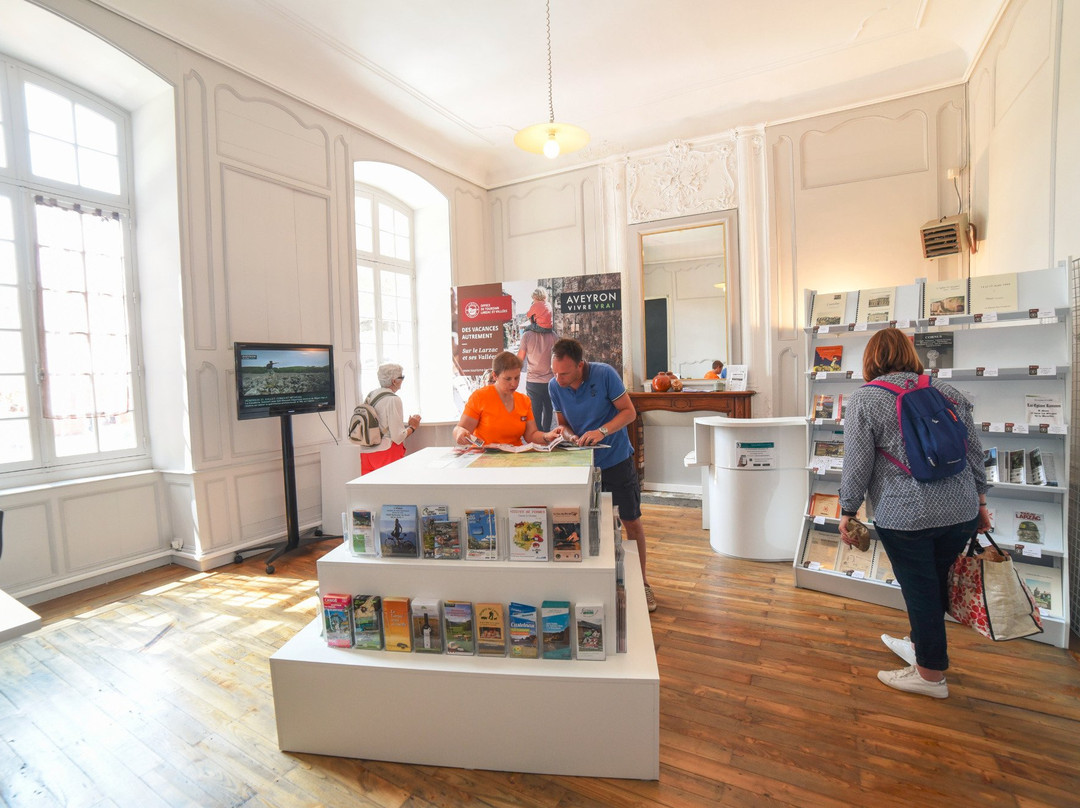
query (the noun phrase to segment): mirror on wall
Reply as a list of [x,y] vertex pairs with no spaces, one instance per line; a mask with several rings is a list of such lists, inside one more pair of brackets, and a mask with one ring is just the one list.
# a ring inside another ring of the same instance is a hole
[[733,354],[733,308],[730,301],[737,298],[732,276],[737,265],[732,216],[730,220],[686,226],[640,234],[640,247],[644,312],[644,380],[652,379],[659,371],[672,371],[682,378],[701,378],[717,358],[727,364],[739,361]]

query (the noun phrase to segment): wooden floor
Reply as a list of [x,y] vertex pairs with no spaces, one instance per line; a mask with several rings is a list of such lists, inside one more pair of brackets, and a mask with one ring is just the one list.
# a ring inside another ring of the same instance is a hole
[[891,691],[876,681],[876,670],[903,666],[878,640],[880,633],[906,634],[904,613],[794,588],[790,565],[733,561],[712,553],[697,509],[647,505],[645,512],[652,584],[661,604],[652,621],[661,678],[661,776],[658,782],[544,776],[450,769],[281,753],[277,748],[267,657],[315,615],[315,559],[335,544],[330,541],[278,562],[276,576],[265,576],[261,557],[200,575],[173,565],[41,605],[45,628],[0,647],[0,799],[8,806],[381,806],[528,806],[538,808],[597,806],[1055,806],[1080,805],[1080,666],[1070,652],[1029,641],[996,644],[951,624],[950,698],[942,701]]

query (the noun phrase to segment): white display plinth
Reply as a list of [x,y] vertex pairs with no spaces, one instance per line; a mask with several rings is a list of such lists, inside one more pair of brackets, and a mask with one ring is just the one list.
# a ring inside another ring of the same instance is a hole
[[[610,495],[602,496],[600,556],[577,562],[493,562],[355,558],[342,545],[318,561],[320,592],[366,593],[447,599],[535,602],[552,599],[605,604],[607,657],[606,661],[525,659],[413,654],[327,647],[316,619],[271,657],[270,664],[279,742],[281,750],[431,765],[565,775],[657,779],[659,775],[659,676],[635,544],[626,543],[627,653],[615,654],[615,566]],[[479,469],[439,467],[447,450],[430,448],[348,484],[348,506],[376,509],[382,504],[448,504],[455,516],[468,506],[504,508],[513,505],[581,505],[585,527],[589,496],[590,467]]]
[[39,615],[5,592],[0,591],[0,643],[23,635],[39,629],[42,621]]
[[808,486],[806,467],[807,425],[804,418],[737,419],[720,417],[695,418],[695,460],[698,465],[709,467],[708,481],[704,495],[708,500],[710,543],[715,551],[725,556],[756,561],[792,561],[802,521]]

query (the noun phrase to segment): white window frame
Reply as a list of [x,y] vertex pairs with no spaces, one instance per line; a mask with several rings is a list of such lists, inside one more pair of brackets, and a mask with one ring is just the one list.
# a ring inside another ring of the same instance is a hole
[[[79,88],[0,53],[0,98],[6,165],[0,168],[0,193],[12,199],[15,231],[17,276],[32,458],[14,463],[5,463],[0,457],[0,487],[62,480],[78,477],[143,469],[151,467],[146,412],[133,226],[133,204],[132,127],[129,113]],[[135,443],[132,447],[72,455],[57,455],[51,421],[46,417],[43,396],[43,340],[35,207],[37,197],[71,210],[77,208],[120,218],[124,253],[124,305],[127,317]],[[39,177],[32,173],[23,86],[27,82],[42,86],[117,123],[121,190],[116,194]]]
[[[373,267],[375,307],[375,357],[370,356],[369,343],[358,343],[360,397],[379,386],[375,372],[380,364],[393,361],[402,365],[407,382],[400,393],[407,412],[417,412],[421,388],[418,362],[419,348],[419,326],[417,312],[416,229],[414,211],[399,199],[377,188],[361,183],[354,183],[354,198],[365,197],[371,201],[372,213],[372,243],[370,252],[356,245],[354,270],[358,276],[361,265]],[[405,362],[390,353],[383,343],[381,323],[383,319],[380,279],[381,271],[389,271],[409,277],[411,292],[409,304],[410,310],[412,353],[412,362]],[[408,260],[382,255],[380,249],[379,204],[386,205],[406,217],[409,225],[409,256]],[[361,319],[358,298],[354,301],[358,325]]]

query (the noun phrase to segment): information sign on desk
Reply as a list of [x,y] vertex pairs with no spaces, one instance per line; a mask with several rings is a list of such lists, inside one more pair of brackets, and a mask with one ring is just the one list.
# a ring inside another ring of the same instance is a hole
[[629,438],[635,454],[639,485],[643,485],[645,478],[645,460],[644,429],[641,413],[650,411],[683,412],[705,411],[720,413],[732,418],[746,419],[752,417],[751,402],[754,391],[697,392],[685,390],[681,392],[660,393],[632,391],[628,393],[637,412],[635,422],[628,426]]

